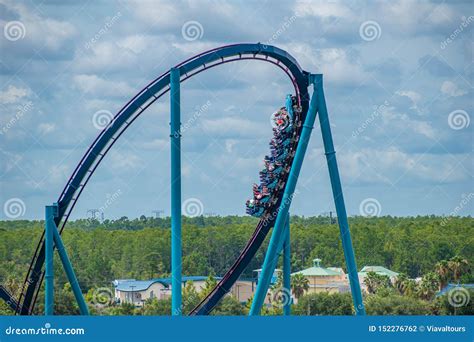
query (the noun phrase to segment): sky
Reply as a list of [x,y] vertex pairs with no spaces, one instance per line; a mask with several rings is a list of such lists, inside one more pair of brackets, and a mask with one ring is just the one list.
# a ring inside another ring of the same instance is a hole
[[[210,48],[241,42],[259,42],[280,47],[295,57],[305,71],[324,74],[326,96],[348,215],[474,215],[473,123],[474,47],[473,39],[474,9],[470,1],[201,1],[16,1],[0,0],[0,205],[0,219],[42,219],[45,205],[55,202],[80,159],[102,128],[123,105],[154,78],[186,58]],[[285,74],[267,62],[242,61],[214,68],[183,83],[181,87],[182,122],[187,124],[182,139],[182,194],[184,215],[245,215],[245,200],[250,197],[271,137],[270,115],[283,104],[292,87]],[[164,96],[141,115],[120,138],[97,169],[76,205],[71,218],[86,218],[89,209],[101,209],[105,218],[152,216],[154,211],[170,212],[169,98]],[[310,216],[335,211],[319,127],[315,125],[291,209],[292,214]]]

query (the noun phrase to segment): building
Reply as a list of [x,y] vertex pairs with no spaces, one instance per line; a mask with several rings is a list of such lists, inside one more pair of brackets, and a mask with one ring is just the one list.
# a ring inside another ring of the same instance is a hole
[[[156,278],[148,280],[124,279],[119,279],[112,281],[116,291],[114,295],[116,303],[123,303],[125,302],[132,303],[137,306],[142,306],[146,300],[155,298],[159,300],[169,298],[172,291],[171,278]],[[252,297],[254,290],[254,282],[251,280],[242,280],[237,281],[231,289],[229,293],[241,302],[245,302]],[[197,292],[200,293],[204,287],[208,277],[202,276],[183,276],[182,278],[183,288],[187,282],[192,281],[192,283]],[[222,277],[215,277],[216,280],[220,280]]]
[[382,266],[364,266],[358,274],[360,284],[363,291],[367,292],[367,288],[365,284],[365,278],[369,272],[374,272],[380,275],[387,276],[393,284],[395,280],[399,273],[393,271],[386,268]]
[[349,292],[349,284],[346,275],[342,269],[343,268],[330,267],[326,268],[321,265],[321,259],[317,258],[313,260],[313,266],[309,268],[293,273],[292,276],[296,274],[302,274],[308,279],[309,285],[309,290],[305,293],[314,293],[323,292],[336,293]]

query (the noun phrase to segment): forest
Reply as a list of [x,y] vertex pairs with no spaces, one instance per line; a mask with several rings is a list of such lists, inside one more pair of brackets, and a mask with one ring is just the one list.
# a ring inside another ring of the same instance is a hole
[[[393,284],[373,275],[369,279],[372,290],[364,297],[370,314],[472,314],[472,295],[465,308],[455,310],[447,304],[447,298],[434,298],[437,290],[448,283],[456,282],[463,284],[474,283],[474,275],[471,267],[474,254],[474,219],[470,217],[441,217],[437,216],[395,217],[388,216],[367,218],[356,216],[349,219],[358,268],[368,265],[380,265],[401,274],[400,279]],[[95,288],[112,288],[112,280],[125,278],[146,279],[170,276],[170,218],[152,218],[143,216],[135,219],[123,218],[101,222],[90,219],[81,219],[69,222],[62,236],[82,289],[95,312],[101,314],[168,314],[169,303],[155,301],[139,309],[125,305],[106,307],[92,305]],[[231,216],[183,217],[183,275],[221,276],[231,266],[252,233],[257,221],[251,217]],[[291,216],[291,234],[292,272],[311,266],[313,258],[321,258],[324,266],[345,267],[338,226],[325,217],[309,217]],[[0,221],[0,283],[13,293],[17,293],[23,283],[30,261],[43,229],[43,221]],[[293,311],[297,314],[352,314],[350,294],[312,294],[301,296]],[[58,298],[57,313],[72,314],[77,312],[72,294],[60,265],[59,258],[55,258],[56,289]],[[246,314],[247,307],[228,297],[220,305],[217,314]],[[261,267],[268,238],[242,276],[247,279],[255,276],[253,270]],[[184,294],[190,307],[200,297],[189,289]],[[425,288],[410,289],[414,278],[423,278]],[[265,314],[278,314],[282,307],[266,308]],[[12,314],[2,301],[0,305],[0,314]],[[42,311],[41,297],[36,310]],[[213,278],[209,277],[210,287]]]

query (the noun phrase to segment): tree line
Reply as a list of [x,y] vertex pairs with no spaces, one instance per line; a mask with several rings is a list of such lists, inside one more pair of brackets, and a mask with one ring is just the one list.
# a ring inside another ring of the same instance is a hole
[[[408,280],[421,277],[425,280],[426,298],[414,296],[413,300],[432,300],[431,293],[450,282],[470,283],[474,282],[472,270],[454,267],[457,257],[467,261],[468,265],[472,264],[474,252],[473,219],[469,217],[449,217],[423,216],[402,218],[386,216],[377,218],[354,217],[349,218],[354,247],[359,269],[366,265],[381,265],[399,273]],[[102,287],[111,287],[111,280],[123,278],[147,279],[170,276],[170,219],[142,217],[135,219],[123,218],[101,222],[94,220],[78,220],[70,222],[63,234],[64,241],[84,293]],[[251,217],[228,216],[183,218],[183,275],[223,275],[235,260],[254,230],[257,220]],[[291,221],[291,232],[292,272],[311,266],[313,258],[322,258],[324,266],[337,266],[345,269],[344,258],[338,226],[330,223],[327,217],[306,217],[292,216]],[[43,228],[43,221],[20,221],[0,221],[0,283],[16,294],[22,283]],[[243,274],[243,278],[255,277],[253,270],[262,266],[268,238]],[[57,291],[68,294],[66,277],[56,256],[55,268]],[[395,294],[408,298],[405,294],[395,292],[401,284],[391,284],[384,287]],[[308,305],[301,311],[295,306],[295,312],[309,312]],[[436,277],[435,285],[430,285],[429,277]],[[236,308],[235,303],[226,303],[228,307]],[[370,294],[376,299],[377,290]],[[303,295],[297,305],[305,301]]]

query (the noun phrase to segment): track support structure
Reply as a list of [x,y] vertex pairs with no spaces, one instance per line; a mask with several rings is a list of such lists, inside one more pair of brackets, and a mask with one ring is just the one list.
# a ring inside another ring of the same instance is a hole
[[276,266],[276,260],[287,239],[285,228],[289,209],[293,198],[295,189],[316,117],[318,112],[323,141],[330,176],[332,191],[337,213],[341,237],[352,295],[356,315],[365,315],[365,310],[363,302],[352,243],[343,196],[336,158],[323,89],[323,79],[322,74],[310,74],[308,80],[313,86],[313,93],[300,137],[292,167],[290,171],[280,206],[278,209],[277,216],[264,261],[249,315],[259,315],[267,292],[270,286],[271,278]]
[[348,276],[356,315],[365,315],[365,309],[362,296],[355,257],[347,216],[344,200],[341,182],[338,169],[336,157],[330,125],[323,88],[323,80],[322,75],[311,75],[312,81],[315,87],[315,91],[313,97],[316,96],[318,101],[318,105],[319,121],[323,139],[323,143],[329,172],[334,201],[338,218],[338,221],[345,258]]
[[291,266],[290,243],[290,214],[288,214],[286,222],[285,227],[286,234],[283,246],[283,298],[284,303],[283,308],[283,314],[286,316],[291,315],[291,304],[292,300],[291,295]]
[[171,260],[172,282],[172,315],[182,315],[182,257],[181,234],[181,143],[180,120],[180,70],[173,67],[170,71],[170,102],[171,122],[170,124],[171,132],[170,136],[171,142]]
[[46,206],[45,211],[45,266],[45,315],[54,315],[54,247],[56,247],[65,272],[71,286],[73,293],[78,304],[81,315],[89,315],[89,311],[81,290],[78,281],[71,263],[54,219],[58,216],[58,205],[56,203],[50,206]]

